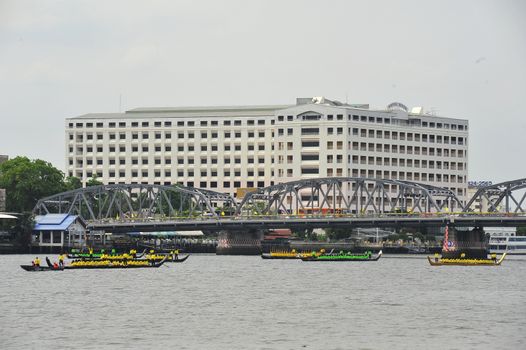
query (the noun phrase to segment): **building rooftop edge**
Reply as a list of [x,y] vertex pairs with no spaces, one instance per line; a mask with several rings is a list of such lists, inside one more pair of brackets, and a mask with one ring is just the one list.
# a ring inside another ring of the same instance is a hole
[[[395,111],[384,109],[371,108],[366,104],[346,104],[336,105],[327,103],[303,103],[301,104],[277,105],[253,105],[231,106],[204,106],[200,107],[196,106],[168,107],[140,107],[131,109],[124,112],[116,113],[89,113],[78,116],[66,118],[66,120],[89,119],[112,119],[129,118],[182,117],[209,117],[218,116],[220,117],[229,116],[225,113],[237,113],[231,116],[259,116],[266,115],[261,112],[274,112],[290,108],[303,106],[314,105],[349,110],[347,109],[374,112],[394,113],[393,117],[397,117]],[[468,119],[452,117],[447,117],[426,113],[418,113],[405,112],[409,118],[443,119],[460,121],[469,123]]]
[[140,107],[125,111],[128,113],[142,113],[149,112],[153,113],[166,112],[177,112],[218,111],[232,111],[255,110],[277,110],[287,108],[293,105],[244,105],[240,106],[193,106],[171,107]]

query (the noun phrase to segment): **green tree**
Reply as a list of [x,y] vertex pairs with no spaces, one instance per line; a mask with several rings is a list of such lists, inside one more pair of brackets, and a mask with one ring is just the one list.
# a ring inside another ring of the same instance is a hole
[[26,212],[19,216],[12,230],[14,234],[15,243],[20,247],[24,248],[28,247],[31,241],[31,235],[33,231],[35,224],[32,213],[30,212]]
[[96,175],[92,175],[94,176],[86,182],[86,187],[95,186],[103,185],[104,184],[100,181],[99,181],[97,176]]
[[80,179],[72,176],[73,177],[67,177],[64,182],[65,187],[64,185],[66,191],[73,190],[80,188],[82,188],[82,183]]
[[313,229],[292,229],[292,237],[293,237],[305,240],[315,240],[317,239],[317,235],[315,234]]
[[6,211],[21,212],[31,211],[38,200],[44,197],[52,195],[61,192],[65,190],[64,179],[64,174],[49,163],[42,160],[31,160],[26,157],[17,157],[0,164],[0,188],[6,188]]
[[325,230],[327,237],[331,239],[332,240],[339,240],[343,239],[348,238],[350,237],[352,232],[351,229],[341,228],[327,228]]
[[526,236],[526,226],[517,226],[516,229],[516,234],[519,236]]

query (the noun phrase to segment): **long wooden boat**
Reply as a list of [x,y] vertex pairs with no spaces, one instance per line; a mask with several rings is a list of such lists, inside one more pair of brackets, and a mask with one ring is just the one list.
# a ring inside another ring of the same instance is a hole
[[341,261],[339,262],[346,261],[375,261],[379,260],[382,255],[382,251],[378,251],[380,252],[375,256],[369,253],[359,254],[345,254],[339,255],[329,254],[317,256],[309,256],[300,258],[303,261],[327,261],[334,262]]
[[264,259],[300,259],[299,255],[297,253],[289,255],[284,255],[286,254],[280,255],[274,255],[271,253],[262,253],[261,256]]
[[77,261],[73,262],[69,265],[67,265],[63,268],[68,270],[79,269],[119,269],[142,268],[157,268],[161,266],[166,262],[166,258],[158,262],[153,262],[145,259],[137,260],[111,261],[107,260],[93,261],[95,260],[85,261]]
[[20,267],[26,271],[33,271],[37,272],[44,271],[62,271],[65,269],[62,267],[57,268],[46,266],[38,266],[38,267],[34,265],[20,265]]
[[480,259],[460,258],[456,259],[446,258],[434,258],[427,256],[430,265],[435,266],[442,266],[446,265],[461,266],[499,266],[507,255],[505,252],[499,259]]
[[[272,251],[269,253],[262,253],[261,256],[264,259],[300,259],[303,257],[307,257],[312,255],[312,253],[310,252],[298,252],[294,250],[290,251]],[[323,254],[324,250],[313,253],[317,256],[319,256]]]
[[173,258],[166,261],[170,262],[181,263],[187,260],[190,255],[191,254],[187,254],[187,255],[183,257],[179,257],[179,256],[175,259],[174,260]]
[[55,267],[51,262],[49,258],[46,256],[45,260],[47,264],[47,266],[26,265],[20,265],[22,269],[26,270],[27,271],[60,271],[64,270],[64,266],[60,267],[60,266]]
[[157,262],[162,260],[166,260],[166,262],[181,263],[187,260],[190,255],[191,254],[187,254],[183,257],[178,256],[174,260],[173,255],[169,254],[158,254],[150,255],[146,254],[146,260],[152,260]]
[[143,259],[139,260],[115,261],[102,260],[98,261],[94,260],[80,261],[76,261],[63,267],[55,268],[52,266],[41,266],[37,267],[32,265],[20,265],[23,270],[30,271],[61,271],[65,270],[88,269],[119,269],[142,268],[157,268],[161,266],[165,263],[166,259],[158,262],[153,262]]
[[120,254],[96,253],[83,253],[67,254],[68,259],[106,259],[121,260],[138,259],[143,257],[146,253],[146,248],[142,253],[136,254],[135,257],[128,253],[124,254]]

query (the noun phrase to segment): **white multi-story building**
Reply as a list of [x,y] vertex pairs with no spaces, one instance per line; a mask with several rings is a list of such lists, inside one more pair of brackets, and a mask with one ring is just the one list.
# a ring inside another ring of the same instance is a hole
[[422,108],[414,108],[410,113],[406,107],[398,103],[390,104],[386,110],[373,110],[367,105],[349,105],[321,98],[298,98],[296,105],[172,108],[138,108],[122,113],[100,114],[88,114],[66,120],[66,160],[68,175],[79,177],[84,183],[94,175],[104,183],[180,184],[234,194],[238,188],[264,187],[277,183],[313,177],[366,177],[414,181],[452,189],[462,201],[467,195],[468,120],[439,117],[423,113]]
[[[475,212],[488,212],[490,208],[491,203],[487,197],[477,197],[471,205],[469,209]],[[492,181],[468,181],[467,197],[468,199],[473,198],[479,189],[488,186],[492,185]]]

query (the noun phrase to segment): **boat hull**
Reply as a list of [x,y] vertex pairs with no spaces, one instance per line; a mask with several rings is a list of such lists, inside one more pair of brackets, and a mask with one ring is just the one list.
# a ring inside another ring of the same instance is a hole
[[36,272],[47,271],[62,271],[65,269],[63,268],[57,268],[45,266],[41,266],[37,267],[32,265],[20,265],[20,267],[26,271],[32,271]]
[[307,257],[302,257],[301,260],[303,261],[330,262],[360,262],[373,261],[377,261],[381,258],[382,254],[381,250],[376,256],[372,257],[367,257],[357,256],[353,257],[349,256],[350,257],[340,256],[327,256],[311,257],[313,256]]
[[432,258],[429,256],[427,257],[429,262],[431,266],[499,266],[502,262],[507,254],[505,252],[498,260],[490,259],[443,259],[439,258],[439,259]]
[[[94,265],[68,265],[63,267],[55,268],[51,266],[44,266],[36,267],[32,265],[20,265],[23,270],[30,271],[56,271],[69,270],[92,269],[126,269],[149,268],[157,268],[161,266],[166,262],[166,258],[159,262],[155,262],[152,264],[136,265],[130,264],[122,265],[124,264]],[[148,263],[148,260],[141,260],[141,262]],[[49,260],[47,264],[50,264]]]
[[114,265],[102,266],[104,265],[98,266],[66,266],[63,268],[69,270],[86,269],[126,269],[147,268],[157,268],[161,266],[163,264],[156,264],[152,265]]
[[157,262],[164,260],[168,263],[181,263],[186,261],[190,255],[191,254],[187,254],[187,255],[183,257],[179,257],[174,260],[173,259],[171,255],[167,255],[162,257],[163,258],[157,257],[153,259],[153,260]]
[[277,256],[267,253],[262,253],[261,256],[264,259],[286,259],[290,260],[294,259],[296,260],[301,258],[301,257],[297,255],[291,256]]
[[190,255],[188,253],[187,255],[181,258],[179,256],[177,259],[173,260],[174,259],[168,260],[167,260],[168,262],[181,263],[187,260]]

